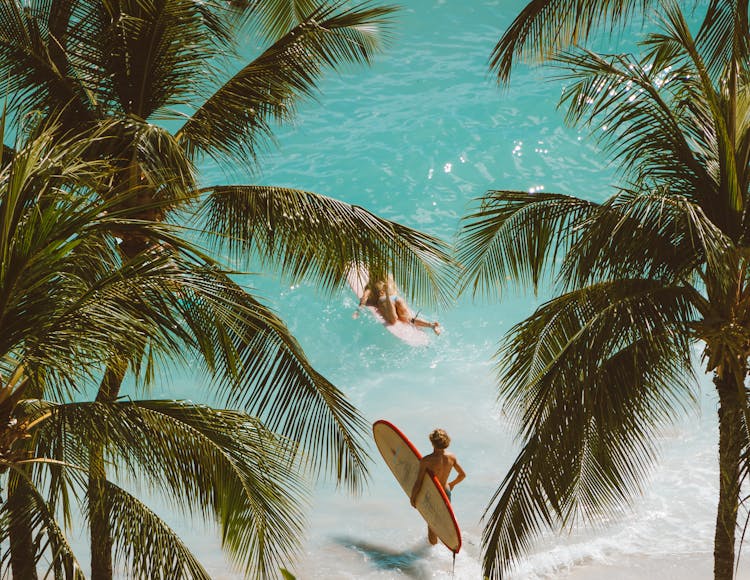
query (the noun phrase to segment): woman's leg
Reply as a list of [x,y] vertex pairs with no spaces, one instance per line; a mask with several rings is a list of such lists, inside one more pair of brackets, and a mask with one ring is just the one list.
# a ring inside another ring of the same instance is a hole
[[393,324],[399,320],[396,308],[392,300],[391,300],[386,296],[382,296],[378,298],[378,304],[377,308],[380,313],[388,324]]
[[396,312],[399,320],[403,322],[410,323],[413,317],[408,307],[403,299],[399,297],[397,297],[394,303]]
[[404,300],[399,297],[395,302],[395,309],[399,320],[403,322],[413,324],[419,327],[427,327],[432,328],[435,333],[439,335],[442,331],[438,322],[428,322],[419,318],[414,317],[410,311]]
[[[404,303],[404,313],[406,314],[399,313],[399,319],[405,322],[413,324],[418,327],[432,328],[435,333],[439,335],[441,332],[440,324],[436,321],[432,323],[416,317],[413,317]],[[404,301],[400,300],[396,303],[403,302]]]

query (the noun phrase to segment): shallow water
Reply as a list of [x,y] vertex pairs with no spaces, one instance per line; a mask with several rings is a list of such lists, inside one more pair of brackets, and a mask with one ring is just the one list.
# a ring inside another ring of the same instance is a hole
[[[295,187],[335,197],[450,240],[469,201],[491,188],[572,192],[597,200],[607,197],[616,175],[586,132],[565,127],[556,106],[562,86],[540,70],[519,66],[508,89],[500,90],[487,72],[487,59],[496,40],[524,3],[519,1],[410,0],[397,19],[392,45],[370,70],[353,69],[325,80],[320,102],[302,105],[297,125],[279,130],[278,149],[262,159],[263,175],[223,175],[217,167],[205,166],[204,182],[253,182]],[[469,476],[454,492],[454,507],[464,535],[464,547],[455,562],[455,578],[480,578],[481,514],[517,452],[511,425],[498,408],[491,357],[503,332],[532,311],[539,300],[530,295],[509,293],[500,304],[475,304],[465,297],[450,312],[423,311],[424,317],[438,317],[446,330],[426,348],[409,349],[365,315],[351,320],[356,298],[344,292],[330,299],[309,287],[281,288],[273,277],[258,282],[266,301],[278,310],[301,342],[315,367],[342,388],[370,421],[384,417],[398,425],[425,452],[429,447],[426,434],[439,425],[453,437],[452,447]],[[706,378],[698,411],[664,432],[662,460],[632,510],[598,528],[545,538],[517,570],[517,578],[704,578],[710,576],[717,474],[715,454],[715,403]],[[362,496],[353,498],[325,483],[319,484],[309,516],[308,537],[301,560],[291,567],[300,579],[451,578],[452,561],[448,550],[426,546],[424,524],[373,449],[372,481]],[[178,523],[188,542],[216,578],[241,578],[222,558],[215,537],[198,526]],[[190,396],[199,387],[178,380],[174,392]],[[740,566],[739,578],[750,578],[750,563]]]

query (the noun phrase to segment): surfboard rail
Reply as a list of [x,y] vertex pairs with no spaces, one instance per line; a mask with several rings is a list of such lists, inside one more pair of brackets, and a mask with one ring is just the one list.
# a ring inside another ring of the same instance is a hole
[[[409,498],[419,470],[419,463],[422,456],[416,447],[400,429],[388,421],[382,419],[373,423],[373,436],[379,451],[401,487]],[[427,473],[424,477],[415,507],[445,546],[455,553],[459,553],[462,543],[460,529],[448,497],[439,481],[433,474]]]

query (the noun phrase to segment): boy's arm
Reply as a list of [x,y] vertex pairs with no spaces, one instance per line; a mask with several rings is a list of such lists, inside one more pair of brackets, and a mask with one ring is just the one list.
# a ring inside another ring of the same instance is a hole
[[419,471],[411,493],[410,500],[412,507],[416,507],[416,502],[417,496],[421,488],[425,473],[426,473],[426,466],[424,462],[420,461]]
[[459,483],[465,479],[466,475],[463,469],[456,460],[453,465],[453,468],[456,470],[457,474],[453,481],[448,483],[451,490]]

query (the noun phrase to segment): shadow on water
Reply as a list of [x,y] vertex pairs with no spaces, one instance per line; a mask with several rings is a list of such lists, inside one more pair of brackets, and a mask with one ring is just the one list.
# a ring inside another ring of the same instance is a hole
[[425,541],[418,544],[409,549],[400,551],[387,547],[379,546],[350,537],[338,537],[333,540],[342,546],[362,553],[373,566],[380,570],[397,570],[410,577],[421,578],[425,570],[417,564],[430,554],[430,545]]

